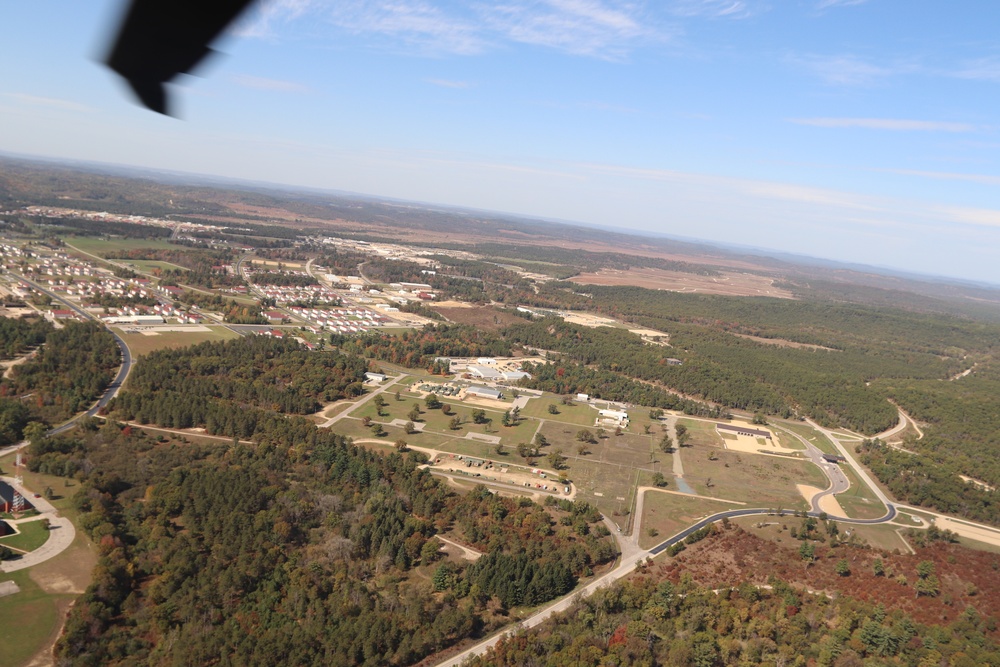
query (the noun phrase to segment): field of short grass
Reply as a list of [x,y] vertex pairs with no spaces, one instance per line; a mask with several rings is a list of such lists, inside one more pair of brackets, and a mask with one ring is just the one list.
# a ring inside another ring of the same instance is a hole
[[688,444],[696,446],[703,446],[721,448],[724,446],[723,439],[716,430],[715,423],[706,421],[678,418],[677,424],[685,426],[688,430]]
[[[0,573],[0,581],[14,580],[21,589],[19,593],[0,599],[0,640],[3,644],[0,662],[5,665],[22,665],[52,643],[58,634],[62,618],[74,598],[86,588],[91,578],[91,572],[97,561],[96,552],[92,543],[78,527],[76,537],[68,549],[57,556],[31,568],[11,573]],[[78,515],[71,498],[78,488],[75,481],[28,471],[21,469],[25,485],[31,491],[43,492],[46,487],[51,487],[55,494],[52,504],[65,516],[75,523]],[[0,473],[7,475],[13,474],[13,454],[0,459]]]
[[795,445],[798,441],[794,438],[789,437],[780,433],[780,427],[794,432],[802,436],[812,444],[825,453],[832,454],[839,454],[839,451],[829,439],[806,424],[781,421],[777,429],[782,446],[793,448],[801,448],[801,444]]
[[875,495],[873,491],[857,476],[852,467],[847,464],[842,464],[841,468],[851,483],[851,487],[845,492],[836,496],[836,498],[850,518],[859,518],[866,519],[882,517],[886,512],[886,507]]
[[149,336],[138,333],[125,333],[125,329],[120,327],[113,328],[125,341],[134,357],[140,357],[160,349],[173,349],[190,346],[209,340],[214,341],[225,340],[240,337],[237,333],[223,326],[211,326],[209,331],[178,332],[172,331],[159,333],[154,336]]
[[850,531],[855,534],[863,541],[874,548],[892,552],[897,550],[901,553],[908,553],[909,551],[906,544],[896,531],[897,527],[889,525],[861,525],[839,524],[839,530],[843,533]]
[[109,239],[94,237],[87,237],[67,236],[63,238],[68,246],[72,246],[82,251],[103,257],[111,251],[141,249],[178,249],[177,245],[162,239],[123,239],[119,238]]
[[115,260],[116,262],[125,264],[132,267],[137,271],[149,273],[154,269],[189,271],[189,269],[173,263],[159,260]]
[[[686,481],[700,494],[715,497],[748,502],[752,505],[790,510],[807,508],[806,503],[796,488],[795,484],[805,484],[825,488],[829,483],[820,469],[810,462],[779,457],[749,454],[703,447],[686,447],[681,449]],[[710,454],[716,460],[709,460]]]
[[31,579],[28,569],[6,574],[0,572],[0,581],[13,581],[20,587],[20,592],[13,595],[0,598],[0,636],[3,642],[2,663],[11,666],[24,664],[41,649],[50,637],[59,622],[59,611],[56,600]]
[[33,521],[21,523],[16,526],[19,533],[0,538],[0,545],[5,546],[22,551],[29,552],[39,548],[49,539],[50,534],[44,520],[39,519]]
[[[578,403],[567,405],[561,404],[561,397],[549,394],[540,397],[532,398],[522,411],[522,415],[582,426],[593,427],[598,411],[586,404]],[[548,405],[555,405],[558,412],[554,414],[549,412]]]
[[[641,530],[639,537],[639,545],[646,550],[654,546],[706,516],[722,511],[736,509],[735,505],[685,496],[648,490],[645,494],[643,513],[640,524]],[[655,534],[650,535],[650,529],[654,530]]]

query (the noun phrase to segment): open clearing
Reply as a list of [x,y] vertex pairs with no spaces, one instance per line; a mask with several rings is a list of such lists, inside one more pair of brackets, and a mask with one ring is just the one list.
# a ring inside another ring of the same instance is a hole
[[200,326],[196,330],[193,328],[178,332],[179,327],[171,327],[160,330],[150,329],[155,335],[147,335],[145,330],[129,333],[135,329],[131,327],[114,327],[115,332],[122,336],[133,356],[140,357],[157,350],[164,349],[173,349],[190,346],[209,340],[214,341],[225,340],[240,337],[237,333],[223,326],[214,326],[210,327]]
[[[641,521],[642,533],[639,537],[639,545],[646,550],[700,519],[717,512],[736,509],[732,504],[649,490],[645,492]],[[655,534],[650,535],[650,529],[654,530]]]
[[432,309],[440,314],[450,322],[468,325],[487,330],[495,330],[512,325],[525,322],[524,318],[515,315],[509,312],[487,307],[447,307],[443,304],[431,305]]
[[110,252],[121,250],[146,249],[177,249],[181,246],[171,243],[163,239],[132,239],[65,236],[61,237],[67,244],[83,252],[89,253],[103,257]]
[[605,269],[595,273],[582,274],[569,279],[575,283],[614,286],[625,285],[680,292],[727,295],[732,296],[765,296],[790,299],[794,298],[791,292],[773,286],[773,280],[767,277],[745,273],[727,272],[720,276],[706,276],[682,272],[643,268],[633,268],[626,270]]
[[934,524],[940,529],[950,530],[963,537],[995,546],[1000,547],[1000,531],[987,529],[969,525],[963,522],[944,517],[937,517]]
[[745,339],[764,344],[782,347],[802,349],[822,350],[834,352],[839,352],[839,350],[819,345],[802,343],[779,338],[767,338],[744,334],[735,333],[729,332],[734,336]]
[[824,488],[829,484],[826,477],[818,467],[807,461],[775,456],[766,457],[749,455],[738,452],[697,447],[685,448],[680,449],[685,471],[684,478],[698,494],[713,497],[744,501],[756,507],[772,507],[790,510],[808,508],[796,487],[797,483]]

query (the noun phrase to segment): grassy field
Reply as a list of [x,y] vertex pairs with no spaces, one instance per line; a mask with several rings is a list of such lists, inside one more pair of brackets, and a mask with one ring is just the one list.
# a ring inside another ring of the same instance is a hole
[[[795,484],[806,484],[824,488],[829,484],[820,469],[810,462],[774,456],[764,456],[703,447],[686,447],[681,449],[686,481],[701,495],[744,501],[757,506],[791,509],[806,509],[806,503],[796,488]],[[711,454],[717,460],[708,460]]]
[[240,337],[237,333],[223,326],[211,326],[209,331],[178,332],[174,331],[162,332],[154,336],[149,336],[138,333],[125,333],[127,328],[113,327],[114,331],[124,339],[134,357],[140,357],[157,350],[168,348],[172,349],[194,345],[201,342],[225,340]]
[[873,491],[860,479],[849,465],[845,464],[840,467],[851,483],[851,487],[845,492],[836,496],[836,498],[849,517],[866,519],[882,517],[886,512],[886,507],[875,495]]
[[108,252],[121,250],[144,249],[177,249],[179,246],[162,239],[122,239],[118,238],[110,239],[95,237],[86,237],[66,236],[62,238],[67,244],[85,252],[104,257]]
[[892,552],[897,550],[901,553],[910,553],[906,544],[896,531],[897,526],[885,525],[859,525],[839,524],[839,528],[842,534],[850,531],[857,535],[860,539],[874,548]]
[[[575,403],[571,405],[565,405],[561,403],[561,397],[547,394],[541,397],[532,398],[522,411],[522,416],[528,416],[582,426],[593,427],[599,412],[586,404]],[[548,405],[555,405],[559,413],[553,414],[548,411]]]
[[[739,507],[728,503],[715,502],[702,499],[653,491],[646,491],[640,526],[642,531],[639,537],[639,543],[642,548],[647,549],[652,547],[706,516],[722,511],[734,509]],[[656,535],[650,535],[649,529],[656,530]]]
[[50,534],[48,529],[44,524],[44,520],[36,520],[19,524],[16,526],[20,533],[0,538],[0,544],[18,550],[29,552],[39,548],[48,540]]
[[[97,561],[96,548],[78,527],[76,537],[68,549],[53,558],[31,568],[11,573],[0,573],[0,581],[14,580],[21,589],[19,593],[0,599],[0,643],[3,647],[0,657],[0,665],[25,665],[34,657],[52,645],[59,633],[62,618],[71,603],[90,583],[92,571]],[[57,494],[51,502],[61,513],[76,524],[78,515],[71,498],[77,489],[76,482],[53,476],[22,470],[25,486],[32,491],[42,492],[48,486]],[[0,470],[5,475],[13,474],[13,454],[0,459]]]
[[32,580],[28,570],[23,570],[12,573],[0,575],[0,581],[15,581],[21,592],[0,598],[0,642],[3,646],[0,663],[12,667],[26,663],[47,643],[60,622],[59,606],[57,601]]
[[155,268],[163,270],[174,270],[189,271],[189,269],[173,263],[159,260],[115,260],[132,267],[136,270],[142,272],[150,272]]
[[[803,437],[823,452],[830,454],[839,454],[839,451],[830,440],[809,426],[804,424],[788,422],[783,421],[778,426],[798,434]],[[785,443],[795,442],[795,439],[787,436],[780,438],[783,446],[792,446]],[[801,448],[801,444],[800,446],[795,448]]]
[[676,424],[686,426],[688,430],[688,444],[692,445],[722,448],[724,444],[723,439],[716,430],[715,423],[691,419],[679,418]]

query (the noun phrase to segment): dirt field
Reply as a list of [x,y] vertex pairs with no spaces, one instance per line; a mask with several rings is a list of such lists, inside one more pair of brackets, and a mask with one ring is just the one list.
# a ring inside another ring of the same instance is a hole
[[471,325],[488,330],[495,330],[526,321],[522,318],[507,312],[488,307],[443,307],[443,305],[434,305],[430,307],[441,314],[449,321],[454,323]]
[[627,270],[603,270],[596,273],[582,274],[570,279],[576,283],[612,286],[625,285],[680,292],[714,294],[736,296],[766,296],[780,298],[794,298],[790,292],[774,287],[772,278],[743,273],[725,273],[720,277],[704,276],[688,273],[655,269],[645,269],[634,268]]
[[964,523],[943,517],[938,517],[935,521],[936,526],[941,529],[951,530],[961,536],[964,537],[996,546],[1000,546],[1000,530],[992,530],[975,526],[971,526]]
[[745,334],[731,333],[735,336],[756,342],[781,347],[804,349],[822,350],[836,352],[840,350],[819,345],[808,344],[777,338],[766,338]]

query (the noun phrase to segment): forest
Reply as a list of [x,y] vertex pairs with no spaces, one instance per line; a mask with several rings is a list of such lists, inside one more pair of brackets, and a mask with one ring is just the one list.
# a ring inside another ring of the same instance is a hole
[[0,317],[0,359],[8,360],[13,359],[42,344],[53,328],[49,322],[41,318],[34,318],[26,319],[18,318]]
[[166,262],[183,268],[166,268],[154,267],[150,272],[159,278],[162,285],[188,285],[206,289],[215,289],[235,286],[245,284],[242,278],[227,271],[225,266],[233,261],[233,251],[179,246],[177,249],[145,249],[141,248],[116,250],[104,253],[104,257],[108,259],[141,260]]
[[[561,593],[617,553],[610,538],[599,536],[592,509],[569,507],[570,526],[555,519],[564,510],[547,510],[526,499],[500,498],[481,488],[459,497],[418,467],[419,455],[382,455],[353,446],[340,436],[313,426],[293,447],[280,444],[279,424],[255,446],[181,444],[152,438],[131,427],[91,419],[73,434],[31,443],[28,465],[55,474],[75,474],[81,487],[75,498],[81,525],[98,545],[100,556],[93,583],[72,608],[56,657],[66,665],[237,664],[410,665],[465,638],[478,636],[508,622],[510,606],[522,600],[541,602]],[[472,566],[443,557],[434,535],[455,526],[488,555]],[[512,562],[532,574],[521,589],[494,590],[482,583],[504,579]]]
[[64,328],[48,332],[45,342],[34,356],[13,368],[10,377],[0,381],[0,398],[21,398],[35,420],[52,424],[65,420],[86,409],[101,396],[114,377],[121,363],[120,351],[111,333],[95,322],[67,322]]
[[126,388],[108,405],[108,411],[118,418],[174,428],[204,427],[209,433],[243,437],[255,436],[268,422],[285,420],[284,415],[305,415],[315,413],[323,403],[361,394],[367,362],[360,357],[332,352],[313,353],[306,350],[297,342],[261,336],[249,336],[221,342],[208,341],[188,348],[156,351],[143,358],[133,369]]
[[512,667],[637,665],[683,667],[713,667],[753,665],[774,665],[831,667],[934,666],[974,667],[999,664],[1000,648],[992,634],[991,622],[970,606],[951,624],[921,625],[904,613],[847,597],[810,594],[774,578],[768,588],[746,584],[714,590],[697,585],[683,575],[680,583],[649,576],[638,576],[599,591],[538,628],[522,630],[498,643],[487,655],[471,660],[472,667]]

